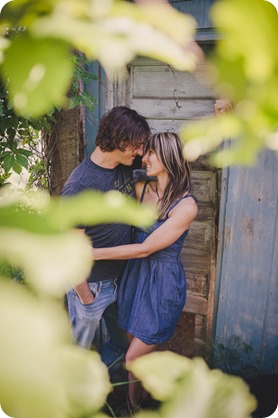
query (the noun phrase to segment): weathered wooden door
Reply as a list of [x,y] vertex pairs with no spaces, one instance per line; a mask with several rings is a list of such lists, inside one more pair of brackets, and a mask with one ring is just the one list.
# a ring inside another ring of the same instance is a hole
[[[192,341],[202,342],[207,334],[211,334],[213,308],[216,254],[219,177],[218,171],[212,168],[205,159],[201,159],[193,164],[193,190],[199,204],[199,213],[191,228],[182,252],[182,260],[187,276],[187,301],[175,335],[167,347],[177,352],[188,355],[192,350]],[[131,63],[128,69],[129,77],[122,83],[116,84],[114,95],[114,105],[125,105],[136,110],[147,118],[153,132],[164,131],[179,131],[180,127],[186,125],[189,121],[212,115],[214,110],[214,98],[212,92],[198,81],[196,77],[190,73],[177,71],[168,65],[160,62],[145,58],[140,58]],[[206,46],[205,51],[210,47]]]
[[[278,367],[278,328],[277,324],[278,310],[278,205],[277,193],[278,175],[278,158],[272,150],[265,151],[260,154],[256,164],[252,167],[232,167],[225,170],[226,184],[221,197],[220,238],[221,243],[218,255],[218,280],[216,292],[217,305],[215,311],[215,333],[216,349],[220,343],[225,348],[225,353],[230,372],[244,374],[277,373]],[[218,367],[224,367],[218,348],[215,353],[215,357],[219,362]],[[240,353],[240,362],[237,358]]]

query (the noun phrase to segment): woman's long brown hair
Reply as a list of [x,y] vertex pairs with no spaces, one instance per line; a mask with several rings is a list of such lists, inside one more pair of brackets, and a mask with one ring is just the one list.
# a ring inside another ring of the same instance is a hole
[[184,196],[191,191],[191,178],[190,167],[188,163],[185,159],[182,152],[182,144],[177,134],[169,132],[153,134],[147,145],[147,150],[153,150],[162,164],[169,176],[169,180],[164,193],[160,201],[159,214],[159,220],[164,219],[173,203],[180,198]]

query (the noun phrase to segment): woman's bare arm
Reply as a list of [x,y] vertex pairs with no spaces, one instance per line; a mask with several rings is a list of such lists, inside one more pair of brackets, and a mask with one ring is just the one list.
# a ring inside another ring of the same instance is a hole
[[151,234],[146,239],[143,243],[126,245],[106,248],[93,248],[94,260],[122,259],[141,258],[146,257],[155,252],[168,247],[178,239],[186,229],[188,229],[191,223],[195,218],[198,212],[197,204],[193,198],[188,198],[179,202],[175,208],[170,212],[169,217],[164,223]]

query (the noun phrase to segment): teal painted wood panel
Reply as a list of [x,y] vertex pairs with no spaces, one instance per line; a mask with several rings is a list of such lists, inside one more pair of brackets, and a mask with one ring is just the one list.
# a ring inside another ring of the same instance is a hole
[[88,72],[94,74],[99,78],[96,80],[91,80],[85,87],[85,91],[89,93],[95,97],[96,102],[94,113],[87,109],[85,111],[85,140],[84,157],[89,156],[95,147],[95,139],[97,132],[100,120],[103,115],[105,110],[104,95],[104,83],[105,75],[104,70],[97,61],[92,61],[86,68]]
[[[258,370],[266,373],[277,371],[278,367],[277,357],[278,341],[278,241],[278,161],[274,153],[265,150],[260,157],[258,164],[252,168],[235,167],[230,169],[226,186],[226,201],[222,208],[225,212],[222,216],[224,221],[221,233],[221,253],[218,259],[218,270],[216,300],[215,338],[217,342],[223,344],[227,349],[234,350],[237,346],[241,356],[241,367],[245,367],[249,363]],[[244,348],[248,346],[252,347],[252,352],[244,355]]]

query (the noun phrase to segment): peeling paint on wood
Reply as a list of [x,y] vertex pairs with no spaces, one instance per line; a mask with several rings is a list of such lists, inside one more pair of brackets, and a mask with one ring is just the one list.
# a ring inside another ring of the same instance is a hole
[[252,357],[258,370],[265,372],[273,372],[278,366],[278,328],[277,324],[278,310],[278,179],[278,160],[273,152],[265,150],[260,157],[256,166],[251,168],[232,167],[229,171],[229,177],[226,201],[225,224],[224,233],[221,238],[224,242],[223,252],[218,261],[221,265],[220,274],[217,280],[220,282],[219,292],[216,296],[219,305],[216,315],[216,339],[223,344],[228,344],[232,336],[236,335],[253,348]]

